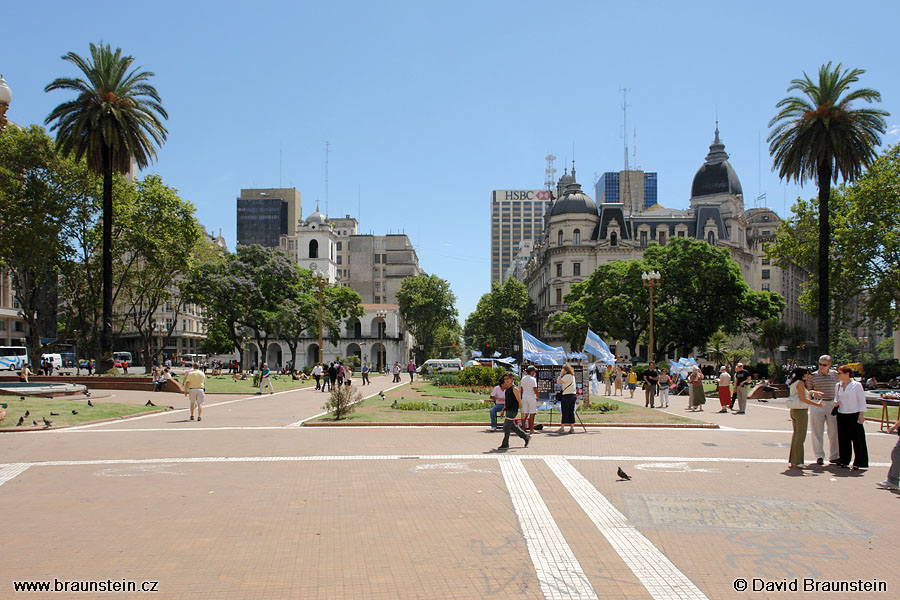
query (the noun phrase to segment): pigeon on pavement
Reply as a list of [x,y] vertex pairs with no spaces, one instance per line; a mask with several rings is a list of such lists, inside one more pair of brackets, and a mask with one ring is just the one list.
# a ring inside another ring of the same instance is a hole
[[38,424],[36,420],[32,420],[32,425],[36,427]]
[[55,413],[51,411],[50,414],[50,416],[59,416],[59,413]]
[[88,406],[90,407],[94,407],[94,406],[91,401],[90,398],[87,402]]
[[52,426],[52,421],[50,421],[46,418],[42,418],[43,420],[44,425],[48,428]]
[[22,426],[24,422],[24,416],[21,416],[18,421],[17,423],[17,427]]
[[30,416],[30,411],[28,410],[27,409],[24,415],[26,417]]
[[77,415],[78,413],[78,411],[77,410],[73,410],[71,411],[73,415]]
[[157,406],[150,400],[148,400],[145,404],[145,406],[153,407]]
[[631,480],[631,476],[630,476],[621,469],[621,467],[617,467],[617,475],[618,475],[620,479],[627,480]]

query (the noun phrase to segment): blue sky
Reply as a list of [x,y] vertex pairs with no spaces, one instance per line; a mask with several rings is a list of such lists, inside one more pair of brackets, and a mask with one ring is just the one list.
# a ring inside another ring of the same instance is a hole
[[40,123],[66,93],[42,91],[54,77],[77,75],[60,57],[69,50],[87,56],[89,42],[103,40],[136,57],[136,64],[151,72],[169,115],[169,139],[147,172],[156,172],[196,205],[199,219],[209,230],[221,231],[234,249],[235,201],[241,188],[293,186],[301,191],[304,216],[314,210],[317,198],[325,210],[325,142],[330,142],[328,201],[329,214],[358,216],[362,232],[406,232],[417,247],[422,268],[450,280],[463,321],[489,287],[489,201],[491,190],[542,188],[546,154],[555,153],[559,171],[575,155],[578,179],[592,196],[593,174],[623,168],[622,88],[629,88],[628,145],[637,129],[637,165],[659,173],[659,203],[673,208],[687,207],[691,181],[709,149],[718,112],[720,133],[742,182],[748,207],[762,191],[781,214],[797,195],[814,195],[815,189],[781,183],[772,171],[765,140],[775,105],[792,80],[830,60],[868,70],[860,84],[882,92],[881,107],[892,113],[884,145],[896,143],[900,133],[900,88],[892,30],[900,13],[897,2],[871,2],[859,6],[825,0],[821,2],[394,2],[47,2],[11,3],[4,8],[4,47],[0,67],[15,96],[7,117],[18,123]]

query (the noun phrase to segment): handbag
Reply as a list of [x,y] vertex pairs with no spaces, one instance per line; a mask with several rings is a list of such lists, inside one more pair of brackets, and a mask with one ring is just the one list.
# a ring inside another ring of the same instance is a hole
[[837,416],[839,412],[839,408],[836,404],[832,409],[831,414],[833,416]]

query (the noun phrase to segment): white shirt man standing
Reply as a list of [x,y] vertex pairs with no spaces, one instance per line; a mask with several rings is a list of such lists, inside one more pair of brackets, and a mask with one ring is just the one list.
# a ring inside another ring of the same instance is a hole
[[807,381],[807,389],[822,392],[822,407],[809,406],[809,426],[811,431],[813,451],[818,465],[823,465],[825,456],[824,443],[824,429],[827,421],[827,432],[829,443],[828,458],[830,463],[835,464],[839,461],[839,449],[836,417],[831,414],[834,407],[834,399],[836,386],[839,381],[837,371],[832,368],[832,358],[828,355],[823,355],[819,358],[817,370],[809,374]]

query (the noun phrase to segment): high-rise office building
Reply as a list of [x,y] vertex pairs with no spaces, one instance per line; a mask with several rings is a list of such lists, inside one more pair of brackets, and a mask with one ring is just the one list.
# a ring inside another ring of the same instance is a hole
[[607,172],[602,175],[595,185],[595,196],[600,204],[609,203],[624,203],[628,211],[639,212],[645,210],[658,202],[658,176],[656,172],[645,172],[638,170],[630,170],[618,172]]
[[548,190],[493,190],[491,200],[491,282],[501,283],[506,279],[505,274],[513,259],[519,250],[521,242],[531,241],[540,236],[544,226],[544,215],[552,198],[552,193]]
[[301,197],[297,188],[271,188],[269,189],[242,189],[237,201],[237,245],[259,244],[266,247],[275,248],[279,247],[279,236],[292,233],[301,213]]

